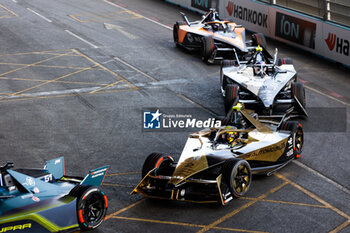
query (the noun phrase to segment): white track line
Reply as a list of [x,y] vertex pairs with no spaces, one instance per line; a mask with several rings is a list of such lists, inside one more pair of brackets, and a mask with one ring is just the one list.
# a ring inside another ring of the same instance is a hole
[[318,90],[313,88],[306,85],[304,85],[305,87],[306,88],[321,95],[325,96],[331,99],[341,103],[347,106],[350,106],[350,104],[341,100],[338,99],[332,96],[322,92]]
[[114,59],[123,64],[127,66],[137,72],[143,75],[153,81],[158,81],[158,80],[147,74],[135,67],[128,63],[117,57],[114,57]]
[[105,2],[113,6],[117,7],[126,11],[132,12],[132,13],[149,21],[159,25],[170,30],[173,30],[172,27],[165,25],[152,19],[139,14],[124,7],[118,5],[114,3],[107,0],[102,0]]
[[305,169],[315,175],[323,179],[332,184],[341,190],[350,195],[350,190],[345,187],[344,186],[329,178],[325,176],[319,172],[311,168],[304,164],[299,161],[294,160],[293,162],[297,165]]
[[80,40],[84,42],[94,48],[98,48],[99,47],[86,40],[77,35],[72,32],[68,30],[65,30],[67,33]]
[[17,0],[11,0],[15,3],[18,3]]
[[52,20],[49,19],[44,16],[29,8],[27,8],[27,10],[35,14],[40,17],[46,21],[50,23],[52,23]]

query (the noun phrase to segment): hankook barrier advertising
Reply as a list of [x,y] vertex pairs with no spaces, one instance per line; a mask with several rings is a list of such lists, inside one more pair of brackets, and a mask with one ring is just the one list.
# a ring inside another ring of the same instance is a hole
[[350,28],[341,26],[312,17],[281,8],[276,6],[250,0],[168,0],[168,1],[195,11],[204,13],[211,8],[217,8],[222,19],[230,19],[252,31],[261,32],[266,36],[317,54],[345,65],[350,66],[350,53],[349,49],[350,32]]

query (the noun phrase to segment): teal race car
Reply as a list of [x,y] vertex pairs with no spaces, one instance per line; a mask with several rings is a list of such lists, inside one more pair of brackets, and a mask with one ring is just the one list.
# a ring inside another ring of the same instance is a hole
[[105,166],[91,171],[84,178],[80,177],[65,176],[64,158],[62,157],[48,161],[43,169],[14,169],[14,163],[8,163],[4,166],[0,167],[0,232],[33,232],[37,233],[52,232],[67,232],[76,229],[87,230],[97,228],[104,220],[108,206],[108,201],[106,195],[99,187],[102,183],[107,172],[109,166]]

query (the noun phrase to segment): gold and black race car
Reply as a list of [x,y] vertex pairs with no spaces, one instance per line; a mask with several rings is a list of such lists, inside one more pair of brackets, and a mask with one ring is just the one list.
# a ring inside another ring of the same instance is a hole
[[[236,53],[240,58],[249,52],[245,36],[245,28],[232,22],[225,20],[221,20],[216,10],[211,8],[210,11],[203,15],[202,19],[194,22],[190,22],[185,15],[181,13],[185,21],[179,21],[174,24],[173,31],[173,37],[176,45],[192,50],[199,50],[203,61],[212,63],[216,60],[227,59],[231,59],[235,57]],[[266,48],[266,42],[264,36],[260,33],[252,35],[252,41],[249,41],[251,45],[255,46],[259,44]]]
[[243,105],[237,103],[223,120],[224,127],[206,129],[190,135],[186,143],[178,162],[176,164],[169,154],[152,153],[146,158],[142,170],[142,180],[131,193],[138,193],[147,197],[204,203],[213,202],[218,202],[224,205],[233,199],[240,197],[247,193],[252,181],[252,174],[259,174],[270,175],[301,155],[303,143],[303,130],[300,123],[293,121],[289,121],[291,110],[287,112],[279,123],[271,121],[266,122],[258,120],[255,113],[244,109]]

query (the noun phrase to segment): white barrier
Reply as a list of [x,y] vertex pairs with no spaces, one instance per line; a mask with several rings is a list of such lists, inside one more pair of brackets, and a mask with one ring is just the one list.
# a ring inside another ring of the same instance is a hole
[[216,8],[219,12],[221,18],[231,19],[238,24],[241,24],[248,29],[252,31],[264,33],[266,36],[314,53],[329,59],[336,61],[345,65],[350,66],[350,53],[349,48],[350,32],[350,28],[323,21],[316,18],[305,15],[272,5],[267,4],[251,0],[169,0],[167,1],[203,13],[212,8]]

